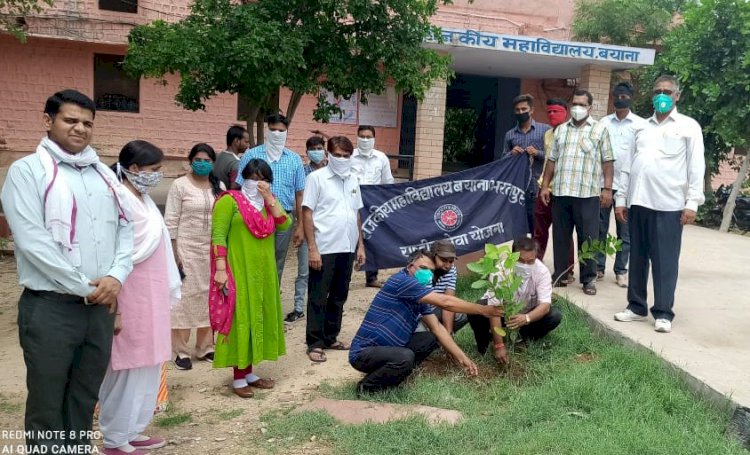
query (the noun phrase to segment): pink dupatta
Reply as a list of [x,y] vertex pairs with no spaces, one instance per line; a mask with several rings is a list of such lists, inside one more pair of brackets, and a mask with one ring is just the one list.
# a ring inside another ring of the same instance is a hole
[[[209,308],[210,322],[212,330],[228,337],[231,327],[236,305],[236,286],[227,256],[227,248],[212,244],[210,268],[211,278],[209,293]],[[261,212],[253,207],[241,191],[231,190],[221,194],[217,200],[226,195],[233,197],[237,204],[240,213],[246,226],[253,236],[260,239],[265,238],[274,233],[276,225],[282,224],[287,221],[287,216],[276,218],[272,217],[268,205],[265,206],[268,217],[264,219]],[[228,279],[225,289],[220,288],[213,279],[216,269],[215,258],[225,258],[226,270]]]

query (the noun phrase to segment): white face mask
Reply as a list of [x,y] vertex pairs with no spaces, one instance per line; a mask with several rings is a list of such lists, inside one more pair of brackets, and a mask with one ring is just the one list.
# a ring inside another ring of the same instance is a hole
[[352,163],[351,158],[342,158],[334,156],[329,154],[328,159],[328,166],[332,172],[342,178],[347,178],[350,174]]
[[357,146],[361,155],[370,156],[374,148],[375,138],[364,138],[358,137],[357,142]]
[[270,162],[278,161],[280,158],[287,139],[287,131],[274,131],[268,130],[266,133],[266,139],[265,143],[266,149],[266,153]]
[[245,180],[242,186],[242,193],[247,197],[251,204],[255,209],[259,211],[263,208],[264,204],[263,196],[259,193],[258,188],[258,183],[260,182],[250,179],[245,179]]
[[582,106],[573,106],[571,109],[571,116],[574,120],[579,121],[583,120],[583,119],[587,118],[589,113],[587,108]]
[[514,273],[518,276],[522,278],[523,280],[527,280],[531,276],[532,270],[532,266],[528,264],[516,263],[514,269]]

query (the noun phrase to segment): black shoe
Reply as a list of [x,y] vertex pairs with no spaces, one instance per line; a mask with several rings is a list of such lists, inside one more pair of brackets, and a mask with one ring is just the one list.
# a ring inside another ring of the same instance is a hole
[[174,362],[177,369],[184,370],[188,370],[192,369],[192,362],[190,358],[184,358],[176,357],[175,361]]
[[210,352],[201,357],[199,357],[199,360],[211,362],[215,361],[214,360],[214,352]]
[[284,321],[290,323],[294,322],[305,317],[303,312],[291,311],[293,312],[288,313],[285,318]]

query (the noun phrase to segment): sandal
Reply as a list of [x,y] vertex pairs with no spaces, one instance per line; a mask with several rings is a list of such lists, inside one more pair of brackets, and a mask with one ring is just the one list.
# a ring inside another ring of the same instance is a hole
[[309,351],[308,352],[308,358],[313,362],[321,363],[326,361],[327,359],[324,351],[320,348],[315,348]]
[[350,346],[345,345],[345,344],[340,341],[336,341],[335,343],[325,348],[325,349],[334,350],[346,351],[350,349]]
[[583,285],[583,292],[587,295],[595,295],[597,294],[597,290],[593,282],[591,282]]

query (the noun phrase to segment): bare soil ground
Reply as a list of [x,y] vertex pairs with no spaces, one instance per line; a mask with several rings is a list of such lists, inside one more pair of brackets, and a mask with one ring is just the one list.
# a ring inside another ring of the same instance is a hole
[[[147,433],[170,440],[170,445],[154,452],[160,454],[254,454],[267,453],[267,448],[253,442],[266,441],[259,417],[269,411],[289,409],[317,397],[320,384],[327,383],[335,384],[358,379],[361,375],[349,366],[346,351],[328,351],[328,361],[319,365],[308,360],[305,349],[305,319],[288,326],[286,335],[287,355],[276,362],[264,362],[255,369],[258,375],[275,379],[277,385],[273,390],[256,393],[255,398],[242,400],[231,392],[231,369],[213,369],[210,363],[193,360],[193,369],[188,371],[176,370],[172,364],[168,365],[168,376],[170,411],[156,416],[155,421],[164,418],[175,422],[164,426],[151,425]],[[17,331],[17,301],[22,289],[18,286],[14,257],[0,257],[0,369],[0,430],[22,430],[25,396],[25,369]],[[341,338],[348,342],[353,337],[377,289],[364,287],[364,272],[354,272],[352,279],[351,289],[345,309]],[[284,313],[291,311],[297,265],[295,252],[290,252],[282,284],[282,297]],[[298,444],[286,453],[313,454],[330,453],[330,448],[317,440]],[[0,447],[21,443],[15,440],[0,440]],[[390,275],[381,272],[381,279]]]

